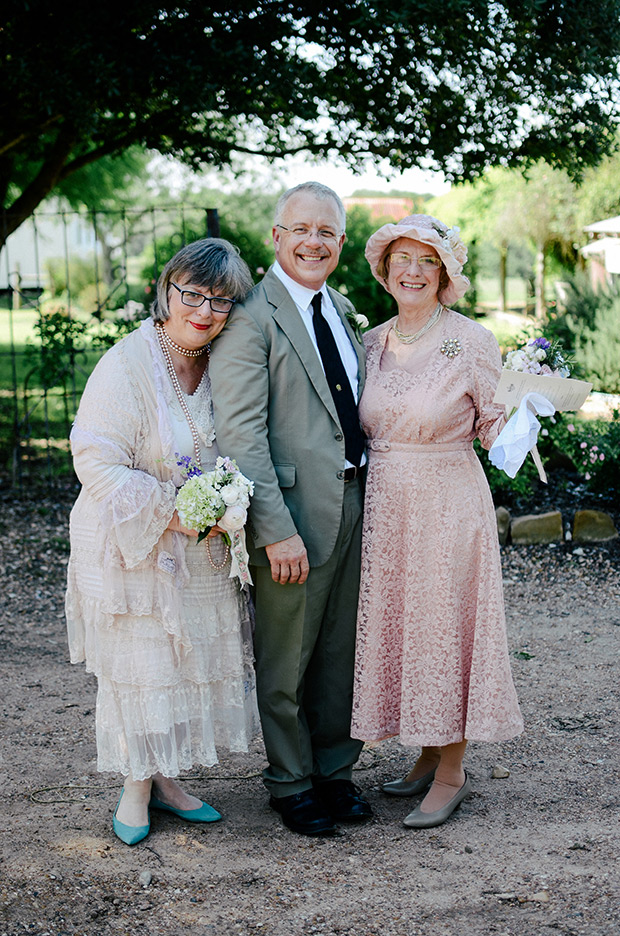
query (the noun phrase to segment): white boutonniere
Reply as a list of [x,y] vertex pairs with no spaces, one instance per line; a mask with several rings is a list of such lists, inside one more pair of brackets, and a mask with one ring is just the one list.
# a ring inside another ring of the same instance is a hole
[[365,315],[348,310],[345,314],[348,321],[351,325],[356,335],[357,338],[361,343],[362,339],[362,330],[369,327],[369,320]]

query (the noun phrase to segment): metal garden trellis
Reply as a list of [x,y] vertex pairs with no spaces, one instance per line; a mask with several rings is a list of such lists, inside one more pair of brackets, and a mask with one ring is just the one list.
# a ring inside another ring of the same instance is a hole
[[[168,238],[170,255],[195,236],[219,236],[218,209],[180,205],[145,209],[38,211],[19,230],[21,241],[18,245],[13,234],[0,252],[0,478],[18,490],[26,480],[44,480],[51,487],[57,477],[72,470],[68,436],[84,383],[105,346],[132,327],[128,320],[140,305],[135,296],[140,296],[144,307],[150,300],[152,287],[169,256],[161,257],[161,239]],[[51,259],[64,277],[64,289],[55,309],[49,306],[49,264]],[[92,265],[91,288],[77,295],[74,268],[76,259],[81,259],[82,267]],[[148,283],[139,267],[151,251],[152,267]],[[76,222],[88,249],[74,241]]]

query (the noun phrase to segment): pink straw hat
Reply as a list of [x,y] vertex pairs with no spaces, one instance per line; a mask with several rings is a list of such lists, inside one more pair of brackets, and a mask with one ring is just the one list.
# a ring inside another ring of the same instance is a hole
[[452,304],[462,297],[470,286],[470,280],[461,273],[467,258],[467,250],[460,238],[458,227],[449,228],[439,220],[429,215],[419,214],[409,216],[396,223],[389,223],[384,225],[370,237],[366,245],[365,254],[374,276],[389,292],[386,281],[377,271],[378,266],[390,244],[399,238],[405,237],[433,247],[441,259],[450,283],[437,296],[444,305]]

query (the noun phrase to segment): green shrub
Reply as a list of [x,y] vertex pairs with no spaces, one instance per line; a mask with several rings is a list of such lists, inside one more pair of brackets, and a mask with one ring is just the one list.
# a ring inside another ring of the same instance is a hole
[[109,303],[108,288],[104,282],[87,284],[79,293],[76,298],[75,303],[79,309],[96,317],[100,316],[103,311],[112,307]]
[[73,372],[76,356],[83,353],[85,349],[88,326],[80,320],[69,315],[64,307],[59,306],[55,310],[41,315],[33,327],[40,340],[40,347],[29,343],[26,349],[26,355],[31,365],[30,375],[46,390],[55,387],[65,387],[69,378]]
[[527,501],[534,495],[538,486],[538,472],[532,459],[528,456],[514,479],[510,478],[504,471],[498,469],[491,464],[487,451],[475,439],[474,448],[480,460],[488,482],[495,505],[514,508]]
[[545,330],[546,337],[559,339],[565,350],[573,356],[575,364],[573,375],[589,380],[597,392],[620,393],[620,369],[617,364],[620,357],[620,286],[614,284],[603,290],[595,291],[584,277],[576,277],[569,285],[568,293],[563,309],[551,312]]
[[615,409],[610,420],[597,419],[591,422],[566,422],[565,427],[565,436],[563,442],[565,449],[570,455],[589,491],[604,495],[616,504],[620,504],[620,412]]
[[[72,257],[67,264],[63,258],[54,258],[47,260],[46,267],[49,278],[51,295],[55,298],[66,298],[69,290],[72,298],[77,297],[88,286],[94,285],[97,281],[95,261],[93,255],[87,258]],[[101,264],[99,264],[99,275],[101,276]]]
[[620,294],[608,305],[602,303],[595,315],[593,329],[583,333],[575,350],[575,359],[591,382],[595,390],[610,393],[620,393],[620,370],[619,366],[620,354]]
[[[578,486],[587,493],[603,498],[611,506],[620,507],[620,413],[615,410],[610,420],[601,419],[590,421],[578,420],[573,413],[557,413],[554,417],[542,418],[537,446],[551,485],[569,489]],[[532,501],[543,486],[538,477],[538,473],[530,454],[525,461],[514,479],[510,479],[504,472],[497,469],[490,463],[487,453],[476,440],[474,445],[483,466],[496,506],[502,505],[511,508],[522,508]]]

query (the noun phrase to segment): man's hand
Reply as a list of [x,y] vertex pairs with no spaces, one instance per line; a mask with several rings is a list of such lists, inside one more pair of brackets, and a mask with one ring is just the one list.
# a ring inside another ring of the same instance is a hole
[[293,583],[302,584],[308,579],[309,565],[306,548],[300,535],[296,534],[286,539],[266,546],[266,552],[270,562],[273,582],[283,584]]

